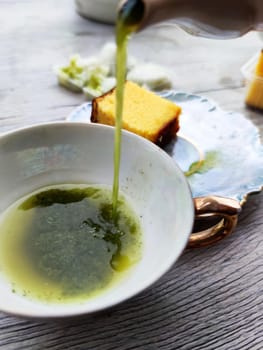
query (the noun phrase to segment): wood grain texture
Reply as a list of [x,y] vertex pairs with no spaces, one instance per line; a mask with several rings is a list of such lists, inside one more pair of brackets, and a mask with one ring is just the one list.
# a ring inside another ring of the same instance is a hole
[[[262,350],[263,343],[263,193],[250,197],[243,209],[235,233],[212,247],[186,251],[175,265],[158,283],[131,300],[103,313],[80,319],[49,323],[23,320],[0,313],[0,349],[11,350],[77,349],[84,350],[157,350]],[[71,54],[76,53],[86,56],[95,54],[105,42],[115,40],[113,27],[84,20],[75,13],[73,1],[39,0],[0,0],[1,43],[0,58],[0,132],[29,124],[53,120],[63,120],[73,108],[84,101],[84,96],[70,93],[58,86],[51,67],[66,60]],[[252,120],[259,128],[263,136],[263,115],[244,108],[245,87],[239,67],[263,45],[256,33],[232,41],[215,41],[193,38],[171,27],[163,26],[148,29],[136,36],[130,43],[130,52],[141,59],[164,64],[171,73],[175,89],[201,93],[215,100],[223,109],[239,111]]]

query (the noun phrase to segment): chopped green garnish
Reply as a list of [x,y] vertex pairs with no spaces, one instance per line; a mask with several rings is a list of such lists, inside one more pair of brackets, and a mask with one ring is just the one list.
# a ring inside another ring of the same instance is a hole
[[90,86],[91,88],[96,90],[100,90],[101,88],[102,77],[101,76],[96,74],[96,72],[93,72],[90,77],[88,84],[89,88]]
[[63,72],[68,75],[71,79],[79,78],[79,75],[83,73],[83,67],[78,64],[79,57],[78,56],[74,56],[70,58],[70,61],[68,66],[62,68],[62,72]]
[[206,172],[218,165],[218,164],[220,161],[220,156],[218,151],[210,151],[205,154],[205,158],[203,160],[195,162],[192,163],[189,168],[184,174],[188,177],[196,173],[201,174]]

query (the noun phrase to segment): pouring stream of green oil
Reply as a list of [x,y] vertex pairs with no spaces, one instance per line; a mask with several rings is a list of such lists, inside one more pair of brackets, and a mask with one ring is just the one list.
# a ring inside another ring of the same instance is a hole
[[121,137],[122,119],[124,100],[124,93],[126,76],[127,56],[127,45],[129,37],[136,30],[144,12],[144,4],[139,0],[128,0],[121,9],[118,15],[116,27],[116,43],[117,47],[116,62],[116,116],[115,129],[114,152],[114,168],[113,191],[112,195],[113,217],[116,218],[117,210],[119,187],[119,177],[121,153]]
[[114,169],[113,192],[112,196],[113,208],[113,217],[116,217],[118,197],[119,187],[119,172],[120,168],[121,148],[121,139],[122,117],[123,108],[124,100],[124,90],[126,75],[127,48],[128,36],[129,33],[127,29],[122,20],[118,20],[116,31],[117,52],[116,59],[116,77],[117,81],[116,90],[116,119],[115,130],[114,153]]

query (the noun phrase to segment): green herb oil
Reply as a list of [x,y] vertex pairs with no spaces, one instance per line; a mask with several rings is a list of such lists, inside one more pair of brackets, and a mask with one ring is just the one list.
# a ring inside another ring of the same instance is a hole
[[207,172],[220,164],[220,155],[218,151],[210,151],[205,154],[205,158],[200,161],[195,162],[191,164],[188,170],[188,171],[185,172],[185,176],[189,177],[190,176],[197,173],[201,174]]
[[115,129],[114,152],[114,169],[113,192],[112,196],[113,210],[113,215],[116,216],[118,199],[119,185],[119,175],[121,152],[121,137],[122,119],[122,115],[124,99],[124,90],[126,75],[127,48],[128,33],[122,21],[118,21],[117,26],[117,34],[116,38],[117,44],[116,67],[116,77],[117,81],[116,90],[116,118]]
[[121,152],[121,136],[122,120],[126,74],[127,68],[127,45],[130,34],[136,31],[137,29],[144,11],[144,4],[139,0],[128,0],[120,12],[118,16],[116,27],[116,43],[117,47],[116,62],[116,117],[115,130],[114,153],[114,169],[113,192],[112,196],[113,210],[113,216],[116,216],[118,199],[119,185],[119,175]]
[[78,187],[67,185],[61,185],[44,189],[14,204],[2,217],[0,237],[0,267],[11,282],[13,291],[23,295],[46,302],[68,302],[85,300],[102,292],[127,274],[128,270],[141,258],[141,231],[139,221],[125,199],[120,196],[118,203],[118,213],[113,221],[111,199],[112,193],[109,188],[93,187]]

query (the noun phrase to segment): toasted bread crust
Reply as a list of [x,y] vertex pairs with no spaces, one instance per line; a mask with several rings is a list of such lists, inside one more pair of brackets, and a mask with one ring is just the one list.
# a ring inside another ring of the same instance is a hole
[[107,95],[111,95],[114,92],[115,88],[113,88],[106,93],[98,97],[93,99],[92,102],[92,108],[91,115],[90,119],[92,123],[96,123],[100,122],[98,120],[99,113],[98,106],[100,101],[104,99]]
[[177,117],[173,120],[161,129],[157,135],[156,140],[153,142],[156,144],[163,147],[172,141],[176,135],[180,128],[179,123],[179,118]]

